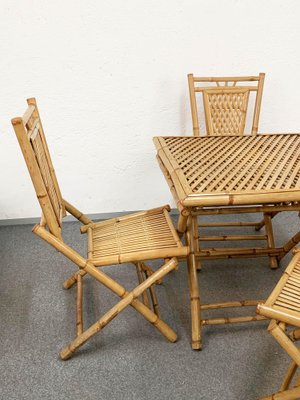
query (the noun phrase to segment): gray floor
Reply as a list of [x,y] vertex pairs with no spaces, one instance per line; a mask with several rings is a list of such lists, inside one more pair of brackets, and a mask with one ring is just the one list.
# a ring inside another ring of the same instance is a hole
[[[75,290],[62,290],[62,282],[76,269],[64,257],[31,233],[31,225],[0,228],[0,386],[0,398],[5,400],[18,399],[109,399],[211,399],[250,400],[276,391],[283,373],[283,365],[287,366],[289,360],[276,342],[266,331],[267,323],[262,322],[225,326],[212,326],[204,328],[204,349],[200,352],[192,351],[190,345],[190,319],[186,268],[183,262],[177,272],[171,273],[157,289],[164,318],[179,334],[178,343],[170,344],[149,324],[130,307],[85,345],[69,360],[64,362],[59,359],[58,352],[75,336]],[[203,301],[220,301],[230,299],[266,297],[289,261],[289,255],[281,263],[281,268],[275,271],[269,270],[267,258],[206,262],[200,275]],[[116,302],[116,297],[88,277],[85,281],[85,327],[90,324]],[[299,229],[299,220],[296,213],[282,214],[274,220],[279,244]],[[85,255],[85,237],[80,235],[77,223],[66,223],[64,230],[64,239]],[[109,273],[129,288],[135,285],[136,275],[131,266],[105,268]],[[218,316],[221,312],[215,311],[213,315]],[[226,315],[231,315],[229,309]]]

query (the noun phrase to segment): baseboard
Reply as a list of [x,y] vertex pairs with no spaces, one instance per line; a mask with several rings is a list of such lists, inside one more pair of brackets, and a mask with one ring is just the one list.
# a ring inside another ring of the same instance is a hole
[[[33,225],[39,222],[40,221],[40,217],[33,217],[29,218],[25,218],[7,219],[0,220],[0,227],[2,226],[25,225],[29,224]],[[104,220],[118,217],[132,213],[134,213],[134,211],[127,212],[125,211],[123,212],[101,213],[91,214],[87,214],[88,217],[92,220]],[[78,221],[73,216],[69,215],[68,215],[64,218],[63,222],[69,222]],[[177,216],[178,214],[178,210],[173,208],[170,212],[171,215]]]

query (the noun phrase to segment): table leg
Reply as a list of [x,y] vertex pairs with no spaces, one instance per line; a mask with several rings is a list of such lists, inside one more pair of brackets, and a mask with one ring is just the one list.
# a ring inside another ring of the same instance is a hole
[[[192,218],[193,230],[193,235],[192,239],[194,243],[194,250],[195,252],[199,252],[200,250],[199,238],[198,217],[196,216]],[[197,259],[196,257],[196,268],[199,272],[201,269],[201,262],[199,258]]]
[[[270,213],[264,213],[264,221],[267,238],[268,247],[273,249],[275,248],[275,244],[274,240],[272,224],[272,214]],[[276,256],[269,256],[269,261],[270,267],[271,269],[275,269],[278,268],[278,261]]]
[[[187,259],[188,273],[188,277],[190,294],[191,314],[192,336],[192,348],[199,351],[202,347],[201,336],[201,328],[200,305],[200,300],[198,280],[197,267],[197,261],[195,255],[195,227],[197,227],[197,217],[190,216],[188,220],[186,236],[188,247],[189,245],[190,251]],[[196,218],[196,224],[194,220],[195,220]]]

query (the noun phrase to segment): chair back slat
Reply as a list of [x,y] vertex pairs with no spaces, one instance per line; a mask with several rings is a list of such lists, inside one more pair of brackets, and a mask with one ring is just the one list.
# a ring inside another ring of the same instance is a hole
[[62,218],[66,215],[65,208],[53,166],[48,148],[43,129],[35,99],[27,100],[29,106],[22,118],[13,118],[12,123],[18,139],[32,180],[35,188],[38,199],[40,203],[45,220],[51,232],[57,237],[61,237],[61,232]]
[[243,135],[245,132],[245,126],[248,109],[249,99],[250,92],[254,92],[255,98],[251,134],[256,134],[258,130],[259,115],[260,111],[264,78],[265,74],[261,73],[256,77],[252,76],[246,77],[208,77],[204,78],[196,77],[189,73],[188,78],[193,127],[193,132],[194,136],[200,136],[200,130],[198,114],[198,108],[196,94],[203,93],[203,109],[207,135]]

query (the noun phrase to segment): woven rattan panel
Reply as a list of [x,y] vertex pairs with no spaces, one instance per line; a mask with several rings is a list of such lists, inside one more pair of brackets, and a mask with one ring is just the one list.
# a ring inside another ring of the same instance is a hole
[[204,99],[208,101],[204,101],[207,127],[207,133],[217,135],[230,135],[228,134],[242,135],[244,131],[245,121],[248,104],[249,91],[241,91],[233,92],[231,91],[227,93],[220,90],[208,91],[203,92]]
[[283,287],[274,304],[274,305],[287,310],[292,310],[298,312],[300,317],[300,261],[298,261],[292,271],[290,276],[287,281]]
[[148,214],[118,220],[114,219],[109,222],[98,223],[92,230],[93,252],[93,258],[101,257],[153,250],[157,250],[171,248],[177,248],[178,246],[174,238],[163,212]]
[[175,170],[179,168],[183,173],[185,180],[184,184],[188,187],[189,194],[202,193],[233,193],[278,190],[300,189],[300,135],[294,134],[280,134],[276,135],[241,136],[237,137],[230,136],[208,137],[163,137],[161,143],[162,147],[166,149]]

